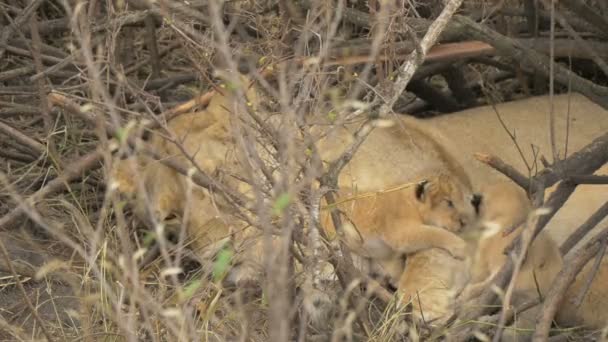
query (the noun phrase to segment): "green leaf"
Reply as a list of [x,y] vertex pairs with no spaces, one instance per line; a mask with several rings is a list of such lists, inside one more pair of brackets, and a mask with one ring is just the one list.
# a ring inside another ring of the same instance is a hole
[[273,208],[273,213],[278,216],[281,215],[284,210],[290,203],[291,199],[289,194],[287,193],[283,193],[276,199]]
[[337,114],[336,111],[332,110],[330,112],[329,110],[328,117],[329,121],[333,123],[336,119],[337,118]]
[[218,254],[217,259],[214,264],[212,275],[215,282],[219,281],[224,277],[227,272],[233,256],[233,251],[228,247],[224,247]]
[[115,133],[116,137],[121,145],[122,144],[126,141],[126,139],[128,130],[122,127],[118,127]]
[[142,243],[144,247],[148,247],[152,246],[156,239],[156,233],[151,231],[146,231],[142,239]]
[[183,301],[190,299],[202,285],[202,281],[200,279],[197,279],[190,281],[184,288],[179,295],[179,296],[182,302]]

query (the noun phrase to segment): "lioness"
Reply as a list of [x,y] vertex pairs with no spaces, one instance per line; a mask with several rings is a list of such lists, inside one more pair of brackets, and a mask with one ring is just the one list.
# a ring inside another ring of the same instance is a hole
[[585,295],[579,303],[579,299],[587,285],[589,278],[594,270],[595,259],[593,259],[584,267],[566,293],[555,318],[559,325],[569,327],[582,326],[586,328],[595,329],[604,329],[608,324],[608,260],[604,259],[599,266],[598,271],[588,289]]
[[[531,211],[531,203],[522,189],[510,182],[499,182],[482,187],[479,209],[479,218],[484,228],[477,246],[476,253],[471,269],[472,276],[471,283],[459,298],[465,306],[468,299],[477,295],[484,289],[491,285],[491,280],[504,264],[508,256],[503,252],[522,231],[524,222]],[[579,299],[593,269],[594,262],[590,261],[584,268],[567,291],[554,320],[562,327],[573,327],[580,326],[592,329],[603,329],[608,323],[608,289],[606,285],[608,280],[608,262],[603,261],[586,295],[577,307]],[[515,284],[512,303],[516,307],[526,302],[543,299],[563,265],[563,260],[558,247],[548,233],[543,230],[529,247]],[[505,338],[515,339],[517,334],[521,338],[530,336],[535,325],[535,321],[541,306],[537,305],[516,316],[514,327],[520,330],[506,330]],[[513,227],[519,227],[512,233],[505,236],[503,232]]]
[[[447,139],[458,142],[458,149],[454,151],[454,156],[464,167],[470,176],[475,188],[501,180],[506,179],[504,175],[476,160],[474,154],[480,152],[498,156],[524,174],[528,175],[528,169],[515,145],[503,127],[492,106],[484,106],[429,119],[427,124],[435,126]],[[513,134],[533,174],[542,168],[539,156],[544,156],[548,161],[552,161],[549,124],[550,100],[549,96],[540,96],[498,104],[496,108],[507,129]],[[554,96],[553,113],[555,120],[556,148],[561,158],[579,150],[601,135],[608,131],[608,111],[579,94],[574,93]],[[579,185],[560,211],[553,217],[545,228],[558,245],[564,242],[566,238],[596,210],[608,200],[608,185]],[[608,165],[604,165],[596,174],[608,174]],[[556,186],[547,189],[546,198],[550,195]],[[597,226],[602,227],[608,223],[608,218]]]
[[[474,159],[473,155],[478,152],[496,155],[526,174],[527,169],[516,147],[498,119],[492,107],[486,106],[425,120],[424,125],[433,126],[448,139],[458,142],[458,149],[453,150],[455,157],[465,167],[475,186],[506,180],[503,175]],[[539,162],[531,157],[537,153],[550,159],[551,152],[548,125],[549,98],[545,96],[496,105],[496,108],[509,131],[513,133],[534,173]],[[608,129],[608,112],[578,94],[555,96],[554,115],[557,125],[556,133],[558,145],[562,158],[565,152],[566,122],[570,125],[568,133],[568,154],[583,147]],[[593,212],[608,200],[608,192],[605,185],[588,185],[578,187],[566,204],[549,223],[542,235],[561,242]],[[404,284],[415,279],[407,274],[434,274],[436,280],[443,273],[447,283],[463,269],[447,263],[440,258],[434,264],[431,259],[422,262],[424,266],[415,266],[413,258],[408,258],[409,267],[403,275],[401,288],[419,289],[428,282],[422,278],[419,284],[408,286]],[[538,244],[555,244],[550,240],[540,237]],[[412,290],[403,292],[416,301],[416,293]],[[608,166],[605,166],[596,173],[607,173]],[[556,255],[554,246],[548,248],[552,255]],[[449,298],[438,295],[429,298]],[[555,187],[547,190],[548,197]],[[554,273],[556,269],[550,269],[546,272]],[[530,145],[534,145],[534,151],[530,150]],[[446,288],[443,284],[438,288]]]
[[[213,255],[227,242],[233,242],[237,250],[249,244],[248,239],[256,235],[257,231],[234,217],[222,196],[214,196],[206,189],[191,184],[186,177],[144,155],[137,154],[128,159],[117,161],[112,180],[122,194],[135,198],[135,214],[146,223],[152,220],[159,224],[164,224],[172,217],[178,217],[180,222],[185,222],[186,235],[196,256],[206,260]],[[231,91],[220,88],[204,110],[180,115],[168,122],[166,130],[160,129],[152,131],[148,139],[147,145],[162,157],[176,160],[189,167],[200,170],[244,193],[249,189],[248,185],[235,178],[229,173],[238,170],[239,164],[235,146],[235,138],[231,133],[231,112],[237,108]],[[240,77],[241,85],[246,91],[246,102],[256,108],[258,100],[256,91],[250,87],[248,78]]]

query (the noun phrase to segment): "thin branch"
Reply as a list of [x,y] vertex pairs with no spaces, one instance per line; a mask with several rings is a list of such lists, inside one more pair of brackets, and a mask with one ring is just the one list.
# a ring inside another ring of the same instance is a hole
[[551,194],[545,205],[550,210],[548,214],[544,215],[539,219],[536,227],[534,233],[534,237],[538,236],[538,235],[547,224],[554,216],[564,204],[567,200],[572,194],[576,188],[576,184],[566,181],[562,181],[557,187],[555,191]]
[[[6,46],[9,40],[16,30],[19,30],[28,20],[31,15],[43,4],[45,0],[33,0],[25,7],[17,18],[13,21],[4,13],[6,18],[12,23],[6,26],[5,27],[0,34],[0,59],[2,59],[6,50],[5,46]],[[4,12],[1,7],[0,12]]]
[[603,240],[599,253],[597,253],[595,261],[593,267],[586,280],[582,290],[578,295],[574,302],[576,307],[580,307],[581,304],[589,290],[600,268],[600,266],[606,251],[608,243],[608,240]]
[[[501,55],[513,58],[525,65],[529,65],[547,77],[550,75],[549,65],[550,63],[549,58],[532,50],[525,47],[516,41],[500,34],[463,16],[455,15],[452,24],[454,29],[461,33],[461,36],[467,39],[475,39],[483,41],[494,46]],[[596,84],[576,74],[570,70],[560,65],[555,65],[555,80],[561,84],[567,86],[571,81],[572,89],[586,96],[603,107],[608,109],[608,88]]]
[[[578,15],[587,22],[595,26],[598,30],[598,32],[602,33],[604,37],[608,37],[608,20],[595,10],[580,0],[567,0],[559,2]],[[599,4],[603,1],[599,0]]]
[[599,208],[579,227],[564,241],[560,247],[560,253],[565,256],[579,241],[608,215],[608,201]]
[[517,169],[506,163],[501,159],[497,156],[480,153],[475,153],[474,156],[477,160],[486,164],[500,172],[512,180],[521,187],[527,191],[530,189],[530,182],[529,178],[520,173]]
[[553,163],[555,163],[559,160],[559,156],[557,150],[556,143],[555,130],[554,99],[554,95],[555,61],[554,44],[553,44],[555,37],[555,4],[552,0],[550,7],[550,37],[549,66],[549,134],[551,150],[553,159]]
[[[222,184],[202,171],[197,166],[195,171],[191,176],[194,183],[211,191],[216,191],[223,196],[230,202],[231,201],[242,207],[247,208],[246,201],[233,190]],[[145,146],[146,142],[143,142],[143,147],[138,147],[132,136],[127,138],[127,142],[131,148],[138,149],[145,155],[153,159],[185,176],[190,176],[189,167],[174,159],[169,159],[162,156],[156,152]],[[85,120],[88,124],[94,127],[98,124],[97,118],[91,114],[83,112],[78,105],[59,93],[50,93],[48,96],[50,102],[55,105],[59,106],[63,108]],[[120,136],[118,129],[108,122],[104,121],[101,123],[108,133],[116,137]]]
[[[101,161],[103,154],[102,150],[98,149],[72,162],[66,163],[66,167],[61,174],[54,179],[50,181],[43,187],[30,196],[24,203],[28,206],[32,206],[38,201],[67,187],[70,182],[80,177],[85,172],[93,170],[101,166]],[[0,228],[5,229],[10,229],[12,225],[17,223],[26,208],[26,205],[19,205],[1,218],[0,219]]]
[[571,255],[567,255],[564,259],[564,266],[552,282],[553,286],[549,289],[543,305],[536,319],[536,328],[533,337],[533,342],[543,342],[547,340],[553,319],[562,300],[567,290],[583,267],[599,252],[602,246],[602,242],[608,238],[608,227],[606,227],[584,246]]
[[508,309],[511,305],[511,301],[520,270],[525,259],[528,249],[534,238],[533,232],[533,228],[538,220],[539,214],[533,211],[528,218],[523,231],[522,232],[519,237],[521,241],[521,248],[516,252],[510,252],[515,254],[513,258],[514,262],[514,268],[502,302],[502,308],[499,319],[497,328],[492,342],[499,342],[502,336],[502,334],[507,318]]
[[393,91],[387,102],[382,105],[379,110],[380,117],[385,116],[392,111],[392,108],[407,86],[418,67],[424,62],[425,58],[431,47],[435,45],[451,18],[462,3],[462,0],[453,0],[447,2],[444,8],[440,14],[432,23],[429,27],[427,32],[420,42],[420,49],[416,50],[411,53],[411,58],[402,65],[399,69],[399,75],[393,86]]
[[552,17],[553,16],[557,19],[559,23],[570,35],[576,42],[579,47],[587,52],[591,57],[591,58],[603,72],[605,76],[608,76],[608,66],[604,60],[602,59],[591,45],[584,41],[582,37],[572,27],[568,22],[566,18],[559,12],[554,10],[554,3],[552,0],[550,5],[546,0],[542,0],[543,6],[551,8]]
[[15,270],[7,250],[1,238],[0,241],[0,252],[4,258],[5,262],[14,278],[18,288],[28,308],[34,319],[40,327],[41,331],[49,342],[54,341],[53,337],[47,330],[46,326],[45,321],[41,319],[36,309],[33,305],[27,293],[24,288],[19,276]]
[[148,15],[144,20],[146,31],[145,35],[146,43],[150,56],[149,59],[151,63],[152,67],[152,76],[155,80],[160,77],[161,71],[160,59],[157,44],[155,19],[152,15]]
[[44,145],[27,135],[16,129],[0,121],[0,132],[14,139],[28,149],[28,151],[33,152],[32,157],[38,158],[46,152]]

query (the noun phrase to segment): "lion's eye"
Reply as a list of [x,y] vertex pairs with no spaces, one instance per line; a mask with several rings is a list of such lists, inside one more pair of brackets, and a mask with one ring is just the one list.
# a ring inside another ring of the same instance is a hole
[[453,202],[450,200],[446,200],[446,202],[448,206],[448,207],[453,208],[454,206]]

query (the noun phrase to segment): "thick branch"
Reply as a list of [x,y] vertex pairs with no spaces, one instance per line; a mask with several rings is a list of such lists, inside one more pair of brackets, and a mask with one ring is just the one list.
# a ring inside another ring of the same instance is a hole
[[[475,39],[483,41],[495,47],[498,52],[502,55],[513,58],[524,65],[529,65],[542,74],[548,77],[550,73],[549,66],[549,58],[532,50],[527,48],[515,41],[469,19],[459,15],[455,15],[452,23],[456,26],[463,36],[469,39]],[[555,72],[554,76],[556,81],[565,86],[571,86],[572,89],[588,97],[605,108],[608,108],[608,88],[597,85],[590,81],[577,75],[566,68],[559,65],[555,65]]]
[[605,37],[608,37],[608,21],[597,11],[591,8],[580,0],[566,0],[559,2],[570,10],[578,15],[587,22],[593,25],[598,28],[598,32],[602,32]]
[[37,158],[44,154],[46,150],[44,145],[29,136],[14,128],[0,121],[0,132],[14,139],[25,147],[30,151],[34,153],[31,155]]
[[550,167],[543,170],[535,177],[538,181],[543,183],[547,188],[551,186],[562,179],[566,175],[582,175],[591,174],[608,162],[608,133],[606,133],[597,138],[580,150],[574,153],[569,157],[556,163]]

